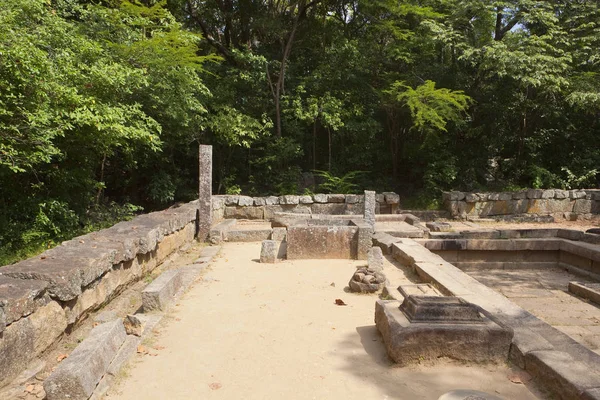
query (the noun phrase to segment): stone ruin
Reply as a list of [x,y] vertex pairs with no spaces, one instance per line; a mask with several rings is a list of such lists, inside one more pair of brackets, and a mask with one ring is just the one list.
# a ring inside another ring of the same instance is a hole
[[[492,194],[452,192],[444,195],[448,211],[401,213],[398,194],[367,192],[363,195],[325,194],[255,198],[244,196],[211,196],[211,146],[200,147],[200,199],[180,207],[141,216],[108,229],[68,241],[42,255],[0,269],[0,388],[7,384],[54,344],[66,332],[77,328],[80,322],[167,260],[171,254],[190,245],[193,240],[262,242],[260,261],[267,264],[283,259],[338,258],[368,261],[354,271],[348,285],[352,291],[364,293],[382,292],[382,299],[376,301],[375,322],[390,358],[401,365],[444,357],[471,362],[508,362],[524,369],[562,399],[600,399],[600,356],[468,275],[465,271],[490,265],[513,268],[524,260],[538,267],[559,267],[587,278],[569,283],[568,292],[600,304],[600,234],[566,229],[467,229],[455,232],[451,223],[435,220],[439,217],[476,217],[528,215],[565,213],[566,217],[596,218],[600,210],[600,191],[538,191]],[[99,325],[44,383],[47,399],[73,398],[88,399],[116,370],[107,371],[118,353],[135,350],[134,344],[151,331],[159,316],[217,253],[219,246],[208,246],[191,267],[175,272],[166,271],[143,290],[141,311],[122,320],[110,318]],[[421,283],[393,288],[384,274],[384,254],[415,273]],[[235,218],[266,220],[271,222],[248,229]],[[489,261],[479,259],[486,251],[493,255]]]

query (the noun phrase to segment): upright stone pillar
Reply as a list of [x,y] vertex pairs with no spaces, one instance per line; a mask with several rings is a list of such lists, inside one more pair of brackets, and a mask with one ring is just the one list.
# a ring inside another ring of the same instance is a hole
[[212,221],[212,146],[208,145],[199,145],[199,200],[197,224],[198,236],[198,241],[205,241],[209,234]]
[[364,191],[364,197],[365,195],[364,204],[364,217],[365,221],[374,228],[375,222],[376,196],[376,191]]

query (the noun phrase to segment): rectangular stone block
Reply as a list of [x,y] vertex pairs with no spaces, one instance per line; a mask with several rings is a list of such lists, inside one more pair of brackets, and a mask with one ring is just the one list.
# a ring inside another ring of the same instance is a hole
[[9,324],[17,320],[34,312],[38,307],[43,305],[49,301],[49,297],[45,295],[45,290],[49,283],[38,280],[23,280],[10,278],[0,275],[0,332],[2,332],[4,325]]
[[142,305],[144,312],[160,311],[164,311],[172,301],[174,296],[181,287],[182,283],[181,278],[180,271],[176,270],[169,270],[164,272],[144,289],[142,292]]
[[57,367],[44,383],[44,388],[48,400],[61,400],[65,399],[78,400],[87,400],[92,394],[98,383],[106,372],[112,360],[125,340],[127,336],[121,320],[100,325],[94,328],[86,339],[64,360]]
[[229,231],[227,235],[228,241],[233,242],[258,242],[270,239],[272,233],[272,229],[234,229]]
[[538,382],[552,391],[552,393],[563,399],[579,399],[583,393],[588,389],[600,387],[600,377],[597,371],[592,370],[588,366],[572,357],[568,353],[561,351],[532,351],[525,356],[525,367],[528,372],[537,378]]
[[359,228],[355,226],[289,226],[287,234],[287,259],[356,259],[357,255],[358,235]]

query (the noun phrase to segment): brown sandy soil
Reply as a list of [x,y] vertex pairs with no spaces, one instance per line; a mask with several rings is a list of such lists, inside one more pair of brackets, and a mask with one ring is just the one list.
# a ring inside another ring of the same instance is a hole
[[[137,354],[122,375],[119,382],[108,394],[108,398],[130,399],[435,399],[447,391],[460,388],[482,390],[507,399],[541,399],[530,382],[526,385],[512,383],[509,377],[515,373],[506,365],[494,366],[464,365],[449,361],[441,361],[435,365],[418,365],[408,368],[397,368],[390,363],[373,321],[375,296],[351,294],[344,290],[356,266],[365,263],[343,260],[318,260],[288,261],[276,264],[259,264],[260,243],[230,243],[224,245],[220,255],[206,273],[182,298],[150,341],[145,344],[149,354]],[[347,306],[335,306],[334,301],[339,297]]]

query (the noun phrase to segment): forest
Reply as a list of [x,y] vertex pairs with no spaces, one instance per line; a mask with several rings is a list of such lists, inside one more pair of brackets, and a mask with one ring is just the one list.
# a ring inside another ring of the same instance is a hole
[[319,192],[350,192],[368,189],[401,193],[403,204],[419,207],[437,207],[443,190],[512,190],[520,188],[591,188],[600,184],[600,10],[597,0],[221,0],[1,0],[0,5],[0,266],[32,254],[79,234],[105,227],[135,214],[163,208],[197,197],[198,144],[214,145],[214,194],[270,195]]

